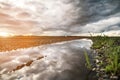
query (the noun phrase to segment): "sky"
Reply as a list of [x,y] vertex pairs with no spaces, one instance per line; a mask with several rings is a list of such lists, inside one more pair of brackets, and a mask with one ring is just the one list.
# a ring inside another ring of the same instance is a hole
[[0,34],[4,34],[27,35],[38,35],[43,36],[41,35],[54,36],[74,35],[80,35],[84,34],[88,35],[90,33],[104,33],[112,35],[120,35],[120,0],[0,0]]

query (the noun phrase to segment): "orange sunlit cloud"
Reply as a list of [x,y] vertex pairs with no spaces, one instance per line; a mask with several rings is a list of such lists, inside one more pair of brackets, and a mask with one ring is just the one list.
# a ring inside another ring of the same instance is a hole
[[6,36],[17,35],[28,34],[32,34],[30,30],[33,29],[36,24],[36,22],[29,18],[31,18],[31,15],[24,10],[20,8],[12,6],[12,5],[5,3],[0,2],[0,36]]

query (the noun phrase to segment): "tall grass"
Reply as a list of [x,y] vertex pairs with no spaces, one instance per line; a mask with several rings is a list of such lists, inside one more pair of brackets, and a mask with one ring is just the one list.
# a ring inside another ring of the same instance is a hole
[[91,64],[90,59],[86,51],[84,51],[85,58],[86,62],[86,65],[88,69],[92,69],[92,65]]
[[105,73],[112,75],[120,75],[120,40],[119,42],[120,38],[116,37],[110,37],[112,38],[105,36],[101,37],[103,36],[99,36],[97,37],[92,38],[93,42],[93,44],[91,48],[95,50],[97,51],[95,52],[97,52],[99,56],[99,60],[101,60],[103,62],[101,66],[100,64],[101,68],[105,71]]

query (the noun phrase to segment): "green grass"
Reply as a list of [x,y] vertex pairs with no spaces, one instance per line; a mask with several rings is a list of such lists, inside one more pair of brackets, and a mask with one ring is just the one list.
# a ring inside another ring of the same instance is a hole
[[89,57],[86,51],[84,51],[85,58],[86,62],[86,65],[88,69],[91,69],[92,67]]
[[93,37],[92,40],[93,40],[93,44],[91,48],[95,50],[96,50],[97,54],[98,52],[99,58],[97,59],[101,60],[102,64],[100,64],[101,68],[104,69],[104,72],[110,75],[120,75],[120,38],[118,37],[114,37],[100,36],[96,36],[98,37]]
[[[119,73],[120,67],[120,47],[113,47],[108,50],[110,50],[108,54],[108,58],[107,59],[108,63],[105,68],[106,72],[109,72],[115,75],[115,74]],[[107,53],[106,52],[106,54],[107,54]]]

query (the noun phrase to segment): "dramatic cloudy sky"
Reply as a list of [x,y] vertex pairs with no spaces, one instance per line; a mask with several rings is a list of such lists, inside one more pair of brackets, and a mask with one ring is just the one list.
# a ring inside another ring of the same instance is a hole
[[120,0],[0,0],[0,33],[8,33],[22,35],[20,34],[25,34],[44,35],[79,35],[83,33],[93,33],[91,32],[98,33],[105,32],[113,34],[120,35]]

